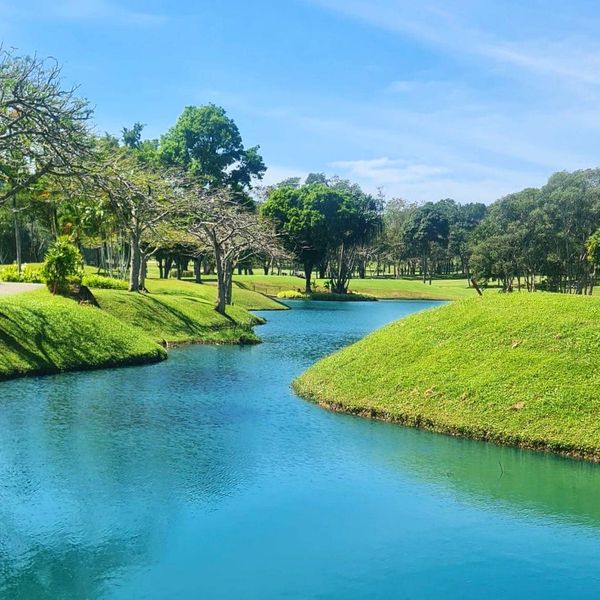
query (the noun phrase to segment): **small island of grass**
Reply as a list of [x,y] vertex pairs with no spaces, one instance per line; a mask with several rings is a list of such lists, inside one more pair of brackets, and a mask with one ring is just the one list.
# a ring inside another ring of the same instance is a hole
[[294,382],[294,388],[303,397],[329,409],[421,427],[440,432],[528,448],[553,451],[587,459],[600,460],[600,300],[592,297],[517,293],[497,294],[462,301],[420,313],[387,326],[356,343],[318,362]]

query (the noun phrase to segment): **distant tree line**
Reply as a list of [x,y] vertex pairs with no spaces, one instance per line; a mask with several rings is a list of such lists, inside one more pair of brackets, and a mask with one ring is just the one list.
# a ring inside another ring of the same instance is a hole
[[296,273],[309,293],[317,276],[332,292],[347,293],[352,277],[418,277],[426,284],[438,277],[463,277],[483,285],[495,281],[503,290],[536,289],[583,294],[592,292],[600,260],[600,169],[555,173],[541,189],[526,189],[500,199],[488,206],[477,202],[460,204],[451,199],[418,204],[367,192],[348,180],[312,172],[306,179],[292,178],[265,189],[258,186],[266,169],[258,147],[245,148],[239,129],[223,108],[213,105],[186,107],[174,126],[157,139],[143,139],[144,125],[139,122],[123,129],[120,137],[94,135],[90,126],[92,111],[89,104],[61,81],[60,66],[51,60],[18,56],[13,51],[0,50],[0,263],[15,263],[19,272],[23,263],[42,261],[50,244],[65,235],[83,251],[87,261],[114,277],[127,278],[131,292],[144,291],[149,261],[156,260],[161,278],[189,276],[199,283],[209,274],[217,280],[217,309],[222,312],[232,301],[233,271],[252,273],[256,267],[267,273]]

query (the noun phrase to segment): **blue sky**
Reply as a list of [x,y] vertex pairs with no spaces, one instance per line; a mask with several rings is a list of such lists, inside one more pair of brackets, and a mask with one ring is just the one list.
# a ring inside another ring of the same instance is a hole
[[146,135],[155,138],[171,126],[185,105],[213,102],[222,105],[237,122],[247,146],[259,144],[268,167],[266,183],[316,170],[351,178],[371,191],[382,185],[387,195],[418,201],[452,197],[462,202],[489,201],[524,187],[542,185],[552,172],[600,165],[600,7],[595,1],[491,1],[315,0],[143,1],[98,0],[0,1],[0,39],[21,52],[55,56],[63,64],[66,79],[81,84],[81,91],[96,107],[96,129],[114,133],[137,120],[147,124]]

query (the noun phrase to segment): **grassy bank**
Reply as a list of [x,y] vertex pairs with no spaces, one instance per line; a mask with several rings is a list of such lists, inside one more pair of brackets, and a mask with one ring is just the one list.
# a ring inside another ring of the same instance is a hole
[[0,379],[31,373],[48,373],[78,369],[88,369],[122,365],[130,365],[156,361],[166,358],[165,350],[140,331],[109,314],[91,306],[82,306],[71,300],[51,296],[45,289],[0,299]]
[[351,346],[317,363],[293,383],[300,395],[331,409],[423,427],[437,431],[518,446],[548,450],[596,460],[600,458],[600,300],[595,298],[545,294],[516,294],[509,295],[489,294],[427,311],[389,325]]
[[166,281],[148,280],[149,294],[133,294],[123,290],[103,289],[91,289],[100,307],[82,306],[73,300],[51,295],[46,289],[0,298],[0,379],[27,374],[43,373],[145,363],[166,358],[166,352],[159,344],[170,343],[254,343],[259,341],[252,328],[264,320],[249,313],[248,309],[271,310],[287,308],[281,304],[260,294],[242,289],[234,289],[234,306],[228,307],[226,317],[214,311],[215,286],[172,280]]
[[[432,284],[423,284],[421,280],[413,278],[405,279],[353,279],[350,283],[350,290],[358,294],[364,294],[382,299],[414,299],[455,300],[474,296],[476,292],[468,286],[465,279],[443,279],[433,280]],[[283,291],[304,289],[304,281],[301,277],[272,275],[268,276],[256,275],[234,276],[236,282],[247,289],[274,296]],[[316,279],[317,289],[323,290],[326,280]]]
[[117,290],[93,289],[94,294],[101,308],[108,313],[135,326],[156,341],[162,343],[255,343],[260,340],[253,331],[253,327],[265,321],[247,311],[252,310],[269,310],[286,309],[287,307],[261,294],[243,289],[234,288],[234,305],[227,308],[227,316],[221,315],[214,310],[216,289],[212,284],[197,284],[187,281],[151,279],[146,281],[149,294],[133,294]]

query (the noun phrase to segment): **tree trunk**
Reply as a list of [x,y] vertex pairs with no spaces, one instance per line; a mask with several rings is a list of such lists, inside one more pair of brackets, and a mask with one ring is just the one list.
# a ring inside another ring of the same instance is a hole
[[232,296],[232,290],[233,268],[233,264],[226,264],[225,271],[225,283],[226,297],[225,301],[226,305],[233,305]]
[[15,195],[13,198],[13,216],[14,222],[15,244],[16,260],[18,273],[21,273],[22,265],[22,251],[21,236],[20,225],[18,216],[17,201]]
[[202,283],[201,276],[201,269],[200,258],[196,256],[193,260],[194,274],[195,278],[195,282],[199,284]]
[[145,281],[147,277],[147,258],[144,254],[141,259],[140,271],[139,280],[139,290],[146,291],[145,285]]
[[311,262],[304,262],[305,284],[305,293],[308,294],[312,293],[311,281],[313,266]]
[[130,245],[131,252],[130,265],[129,290],[131,292],[139,292],[141,261],[141,253],[139,237],[137,234],[132,234]]

